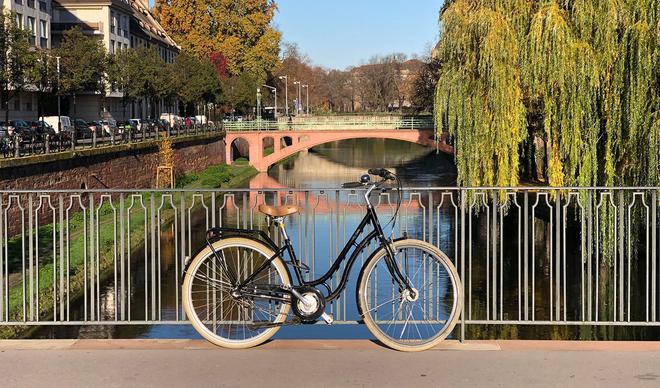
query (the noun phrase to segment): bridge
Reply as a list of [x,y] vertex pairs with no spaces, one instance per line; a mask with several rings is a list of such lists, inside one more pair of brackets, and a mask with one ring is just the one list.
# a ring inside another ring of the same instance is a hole
[[290,156],[318,145],[334,141],[363,138],[400,140],[437,148],[441,152],[453,153],[453,148],[446,143],[446,133],[437,138],[433,119],[429,117],[413,117],[405,118],[393,116],[367,117],[318,120],[282,121],[256,121],[225,124],[226,136],[226,160],[229,165],[240,157],[246,157],[251,165],[261,172],[267,171],[270,166]]

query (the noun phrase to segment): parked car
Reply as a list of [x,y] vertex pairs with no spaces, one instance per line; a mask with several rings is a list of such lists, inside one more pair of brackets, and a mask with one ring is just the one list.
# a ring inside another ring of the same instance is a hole
[[132,118],[134,119],[129,119],[128,121],[131,125],[133,127],[138,131],[141,131],[143,123],[141,119],[137,118]]
[[171,127],[178,123],[181,119],[182,118],[177,115],[172,113],[162,113],[160,116],[160,120],[164,120],[168,122]]
[[[50,125],[55,129],[56,133],[60,133],[60,129],[67,132],[73,132],[74,128],[71,118],[67,116],[47,116],[42,118],[39,120],[44,121]],[[58,123],[58,118],[61,122],[61,129]]]
[[101,122],[99,121],[91,121],[86,123],[90,131],[97,134],[97,136],[101,136],[102,126]]
[[73,125],[75,130],[76,138],[77,139],[81,139],[90,138],[92,137],[92,133],[86,121],[83,120],[78,118],[73,120]]
[[33,130],[29,124],[24,120],[17,119],[17,120],[10,120],[10,126],[13,127],[13,132],[18,135],[23,143],[29,143],[34,141],[37,134],[35,130]]
[[113,119],[107,119],[101,121],[101,125],[103,129],[104,134],[105,134],[109,136],[114,137],[120,134],[119,127],[118,129],[117,122]]
[[52,136],[56,134],[55,129],[49,124],[43,121],[34,122],[36,125],[35,129],[39,134]]

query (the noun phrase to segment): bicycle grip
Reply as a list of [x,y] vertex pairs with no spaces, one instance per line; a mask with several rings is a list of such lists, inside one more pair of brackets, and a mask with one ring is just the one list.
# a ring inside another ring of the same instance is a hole
[[363,184],[359,182],[348,182],[342,184],[342,188],[359,188],[363,187]]

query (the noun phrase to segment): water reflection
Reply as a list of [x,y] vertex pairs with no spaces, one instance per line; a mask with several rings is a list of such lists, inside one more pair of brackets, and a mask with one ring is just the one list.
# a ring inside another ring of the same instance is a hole
[[[456,173],[451,157],[418,145],[396,141],[359,139],[326,144],[288,159],[250,180],[245,186],[252,188],[336,188],[343,182],[354,181],[370,167],[385,167],[397,172],[406,187],[445,187],[455,185]],[[294,216],[289,219],[288,229],[298,253],[303,262],[313,265],[313,273],[319,274],[325,272],[362,216],[365,204],[360,196],[327,190],[322,193],[314,192],[305,197],[287,192],[244,195],[224,195],[214,199],[203,195],[195,199],[209,204],[213,199],[222,210],[218,215],[225,225],[264,228],[263,217],[252,211],[260,200],[270,203],[306,203],[306,212],[313,212],[313,218]],[[519,211],[513,207],[503,218],[503,229],[510,238],[503,241],[503,259],[495,269],[488,254],[490,240],[488,214],[475,212],[469,218],[470,271],[465,283],[470,296],[465,311],[473,320],[491,316],[496,312],[503,320],[516,319],[520,313],[520,296],[523,291],[516,278],[522,269],[518,254],[520,240],[516,230]],[[156,311],[156,319],[175,320],[183,313],[178,305],[181,270],[176,259],[174,229],[161,232],[161,245],[167,248],[159,253],[161,267],[155,284],[147,261],[137,260],[126,270],[132,274],[128,292],[133,310],[129,312],[133,319],[148,319]],[[395,235],[405,232],[416,238],[431,239],[451,258],[457,257],[457,198],[450,193],[429,198],[428,193],[422,192],[403,197],[404,221],[396,225]],[[587,339],[591,338],[626,339],[657,338],[658,329],[614,327],[523,326],[503,325],[482,326],[467,326],[467,338]],[[37,336],[63,338],[200,338],[190,326],[169,325],[165,326],[122,326],[60,327],[41,330]],[[530,265],[536,281],[531,303],[537,320],[549,319],[552,264],[549,225],[542,215],[534,220],[533,244],[538,260]],[[279,338],[371,338],[364,325],[339,325],[330,327],[317,325],[286,328],[277,333]],[[580,246],[580,230],[572,223],[568,228],[568,294],[578,296],[580,259],[578,250],[569,248]],[[357,319],[354,292],[357,275],[350,278],[347,290],[331,307],[337,318]],[[102,291],[103,315],[111,320],[119,303],[115,285],[111,280]],[[384,221],[393,213],[396,198],[392,192],[373,198]],[[203,207],[192,213],[190,230],[204,231],[213,221]],[[577,317],[579,313],[578,300],[577,296],[567,300],[565,308],[569,317]],[[192,246],[202,246],[203,232],[191,233]],[[436,219],[427,220],[423,209],[436,209]],[[368,256],[364,254],[355,265],[354,274]],[[252,214],[253,218],[237,217],[238,210]],[[133,257],[140,258],[146,253],[143,249],[133,252]],[[331,280],[331,286],[338,283],[339,273]],[[499,274],[500,279],[493,278],[494,273]]]

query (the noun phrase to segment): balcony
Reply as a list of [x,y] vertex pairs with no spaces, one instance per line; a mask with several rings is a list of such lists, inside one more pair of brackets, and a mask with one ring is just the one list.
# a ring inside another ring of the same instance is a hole
[[51,31],[54,33],[59,33],[75,27],[80,27],[83,33],[87,35],[103,35],[103,24],[100,22],[69,22],[65,23],[51,23]]

